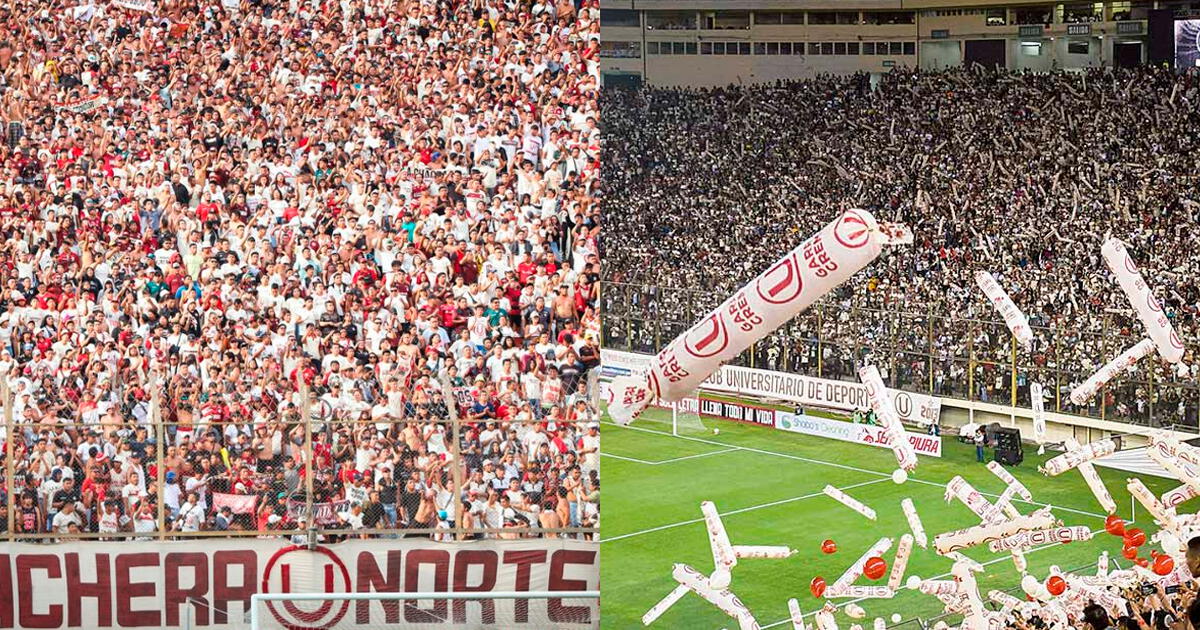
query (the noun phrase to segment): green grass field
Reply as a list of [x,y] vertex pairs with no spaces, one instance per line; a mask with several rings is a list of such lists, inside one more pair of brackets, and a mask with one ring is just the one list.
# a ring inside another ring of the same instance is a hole
[[[669,411],[650,410],[631,426],[604,425],[603,468],[606,496],[602,534],[603,629],[641,628],[641,615],[676,586],[671,576],[673,562],[687,563],[706,575],[714,568],[699,503],[706,499],[716,503],[733,545],[787,545],[800,551],[787,560],[742,559],[734,570],[731,589],[750,608],[763,628],[789,627],[787,599],[797,597],[806,616],[823,604],[809,594],[809,581],[818,574],[831,583],[882,535],[896,539],[910,531],[899,504],[904,497],[912,497],[930,540],[930,549],[914,548],[906,574],[945,579],[952,563],[931,550],[935,534],[978,524],[978,518],[959,502],[943,501],[944,484],[959,474],[994,501],[1005,485],[975,459],[974,447],[943,435],[943,458],[920,457],[920,467],[905,485],[896,486],[889,477],[895,466],[892,451],[705,417],[706,430],[671,436]],[[1013,501],[1024,514],[1048,503],[1065,525],[1084,525],[1099,533],[1090,541],[1027,551],[1028,571],[1043,580],[1051,564],[1069,570],[1093,564],[1103,549],[1123,568],[1129,563],[1120,556],[1121,540],[1103,532],[1104,512],[1076,470],[1051,479],[1035,470],[1052,452],[1040,457],[1027,445],[1024,464],[1007,469],[1028,487],[1037,505]],[[698,597],[689,593],[652,626],[660,628],[733,628],[734,621]],[[855,621],[869,628],[872,619],[899,613],[906,619],[937,616],[942,610],[940,601],[914,591],[901,590],[894,599],[857,602],[867,611],[866,619]],[[965,554],[987,566],[978,577],[981,595],[992,589],[1019,588],[1020,576],[1008,554],[992,554],[984,545]],[[1132,518],[1149,535],[1155,531],[1148,515],[1124,489],[1128,472],[1098,468],[1124,519]],[[820,493],[827,483],[842,489],[875,509],[879,520],[872,522]],[[1142,480],[1158,494],[1178,484],[1171,480],[1151,477]],[[828,537],[837,541],[838,553],[822,555],[819,544]],[[885,584],[886,577],[874,583],[860,577],[856,584]],[[890,566],[896,545],[885,556]],[[839,612],[839,624],[852,621]]]

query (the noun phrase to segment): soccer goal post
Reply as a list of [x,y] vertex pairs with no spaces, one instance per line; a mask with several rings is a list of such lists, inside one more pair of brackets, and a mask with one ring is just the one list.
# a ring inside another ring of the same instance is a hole
[[600,591],[429,592],[281,593],[260,593],[250,596],[250,629],[255,630],[337,630],[355,628],[465,628],[485,630],[504,628],[581,628],[599,628],[599,603]]

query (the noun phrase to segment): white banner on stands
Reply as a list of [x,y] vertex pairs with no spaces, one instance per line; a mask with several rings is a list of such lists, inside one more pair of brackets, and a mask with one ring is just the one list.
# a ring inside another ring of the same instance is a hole
[[[595,543],[560,539],[489,540],[458,543],[437,543],[426,540],[351,540],[311,549],[279,539],[242,538],[183,541],[63,542],[52,545],[12,543],[0,550],[0,628],[182,628],[187,625],[222,630],[245,628],[253,593],[451,592],[472,591],[574,591],[599,589],[599,554]],[[334,600],[264,604],[261,615],[267,629],[419,627],[426,623],[448,628],[476,628],[485,625],[509,628],[593,628],[599,626],[597,600],[537,599],[454,602],[443,600],[397,602]]]
[[[793,402],[803,406],[812,406],[843,411],[865,410],[869,408],[866,389],[860,382],[841,381],[753,368],[725,365],[702,383],[701,390],[773,398]],[[941,400],[929,395],[889,389],[898,415],[903,422],[925,425],[939,421]],[[602,349],[602,374],[607,380],[618,376],[627,376],[650,365],[653,355]]]

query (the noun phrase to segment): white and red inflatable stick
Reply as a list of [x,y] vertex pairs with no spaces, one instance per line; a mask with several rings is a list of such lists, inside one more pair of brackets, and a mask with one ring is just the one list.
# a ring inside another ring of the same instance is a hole
[[870,520],[876,520],[877,516],[875,510],[866,505],[837,488],[831,485],[826,485],[823,490],[824,494],[853,510],[859,513]]
[[979,270],[974,274],[976,282],[988,299],[1002,316],[1007,326],[1022,346],[1029,350],[1033,341],[1033,334],[1027,319],[1023,312],[1018,308],[1008,294],[988,271]]
[[1046,413],[1044,407],[1044,392],[1041,384],[1036,382],[1030,382],[1030,390],[1032,406],[1032,416],[1035,442],[1040,445],[1043,444],[1046,438]]
[[1162,495],[1161,500],[1164,505],[1171,508],[1175,507],[1190,499],[1200,495],[1197,491],[1188,484],[1185,483],[1177,487],[1167,491]]
[[1010,473],[998,462],[990,460],[987,464],[987,469],[1008,486],[1013,487],[1019,496],[1026,501],[1032,501],[1032,495],[1023,483],[1018,480]]
[[912,233],[903,226],[877,222],[869,212],[858,208],[846,211],[782,258],[661,350],[644,373],[615,378],[609,389],[609,413],[618,423],[629,424],[651,401],[673,402],[692,392],[724,363],[734,358],[757,341],[778,328],[878,258],[884,245],[912,243]]
[[1127,489],[1150,513],[1158,525],[1163,528],[1175,532],[1179,531],[1179,525],[1176,521],[1176,513],[1174,507],[1168,507],[1161,502],[1158,497],[1151,492],[1139,478],[1127,478]]
[[1092,462],[1084,462],[1077,467],[1095,497],[1108,514],[1114,514],[1118,511],[1116,504]]
[[729,585],[731,577],[731,570],[737,563],[737,557],[731,544],[716,506],[710,501],[702,501],[701,507],[710,541],[710,546],[714,564],[714,571],[711,578],[712,585],[721,590]]
[[797,550],[784,546],[744,545],[734,545],[733,550],[736,558],[754,558],[785,559],[798,552]]
[[818,630],[838,630],[838,626],[834,616],[836,609],[837,608],[827,601],[824,607],[814,613],[814,624]]
[[947,556],[953,552],[992,541],[1001,539],[1023,531],[1052,528],[1059,525],[1052,515],[1049,508],[1044,508],[1027,515],[1023,515],[996,523],[984,524],[959,530],[941,533],[933,538],[934,550],[940,555]]
[[835,592],[849,586],[862,575],[865,564],[872,557],[882,557],[891,547],[893,543],[893,539],[886,537],[881,537],[875,544],[864,552],[829,588]]
[[1043,466],[1039,467],[1039,471],[1048,476],[1056,476],[1075,468],[1084,463],[1112,454],[1116,449],[1115,441],[1108,439],[1102,439],[1080,447],[1069,447],[1067,451],[1045,462]]
[[875,412],[891,441],[891,446],[899,468],[910,473],[916,468],[918,463],[916,454],[908,438],[879,372],[875,365],[866,365],[859,369],[859,377],[865,388],[870,406]]
[[1074,404],[1084,406],[1109,381],[1119,375],[1121,371],[1131,368],[1142,358],[1154,351],[1154,345],[1151,339],[1144,339],[1126,350],[1103,366],[1082,383],[1072,390],[1069,397]]
[[929,595],[952,595],[958,593],[959,588],[957,582],[952,580],[923,580],[918,584],[917,589],[920,592]]
[[1148,334],[1161,357],[1169,363],[1180,364],[1183,358],[1185,347],[1171,325],[1160,304],[1154,296],[1151,288],[1145,281],[1129,254],[1126,246],[1121,240],[1109,237],[1102,245],[1101,252],[1106,264],[1115,276],[1120,287],[1127,296],[1139,319],[1147,329]]
[[887,586],[875,585],[851,585],[840,587],[835,590],[831,587],[827,588],[822,596],[831,599],[849,598],[862,599],[889,599],[895,596],[895,591]]
[[960,476],[956,476],[946,485],[945,497],[947,501],[956,498],[964,504],[984,522],[989,523],[997,521],[1001,517],[999,509],[991,503],[968,482]]
[[1093,537],[1091,530],[1083,526],[1072,526],[1022,532],[997,540],[989,542],[989,549],[994,552],[998,552],[1010,550],[1024,550],[1035,546],[1056,543],[1066,543],[1089,540]]
[[[737,622],[740,630],[759,630],[760,626],[744,603],[731,592],[727,590],[714,588],[707,577],[686,564],[675,564],[672,575],[681,587],[698,595],[727,614]],[[669,596],[655,605],[642,619],[644,625],[649,625],[680,598],[682,594],[677,595],[679,586]]]
[[901,501],[901,506],[910,528],[917,544],[924,549],[928,547],[928,539],[917,511],[911,498],[906,498]]
[[788,600],[789,615],[793,630],[807,630],[806,625],[803,619],[803,615],[799,603],[797,599],[792,598]]
[[907,566],[908,561],[912,551],[914,540],[912,535],[906,533],[901,536],[898,544],[897,549],[887,584],[887,588],[894,591],[900,588]]
[[678,584],[671,592],[652,607],[648,612],[643,615],[642,620],[644,625],[649,626],[684,596],[689,592],[689,588],[682,584]]

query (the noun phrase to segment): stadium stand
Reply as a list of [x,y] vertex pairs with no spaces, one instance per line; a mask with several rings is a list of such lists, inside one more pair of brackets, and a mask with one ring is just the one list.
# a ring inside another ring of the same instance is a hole
[[[921,237],[917,246],[887,257],[739,358],[737,364],[852,380],[863,361],[881,364],[891,387],[974,400],[1029,406],[1028,382],[1047,383],[1049,410],[1157,426],[1198,424],[1197,366],[1180,378],[1159,361],[1143,362],[1085,408],[1072,406],[1066,394],[1099,366],[1136,341],[1137,321],[1099,262],[1099,244],[1106,233],[1121,234],[1160,281],[1167,315],[1189,347],[1196,342],[1200,291],[1192,280],[1200,269],[1195,253],[1199,138],[1193,121],[1200,98],[1200,75],[1146,67],[1050,73],[993,72],[975,66],[928,74],[899,69],[881,76],[875,89],[865,74],[706,89],[661,88],[605,89],[602,99],[607,150],[602,177],[609,217],[610,242],[631,243],[605,252],[604,326],[606,347],[652,353],[846,206],[866,208],[882,220],[904,221]],[[1029,316],[1036,336],[1032,353],[1016,352],[1010,335],[989,304],[977,295],[971,275],[976,269],[991,269]]]
[[541,536],[595,537],[599,499],[597,407],[587,382],[598,363],[598,7],[571,2],[421,1],[156,3],[127,0],[48,10],[43,3],[15,2],[0,9],[7,30],[0,46],[0,105],[3,109],[0,271],[0,371],[5,377],[3,537],[17,541],[206,535],[287,536],[315,527],[323,540],[402,535],[439,540]]

